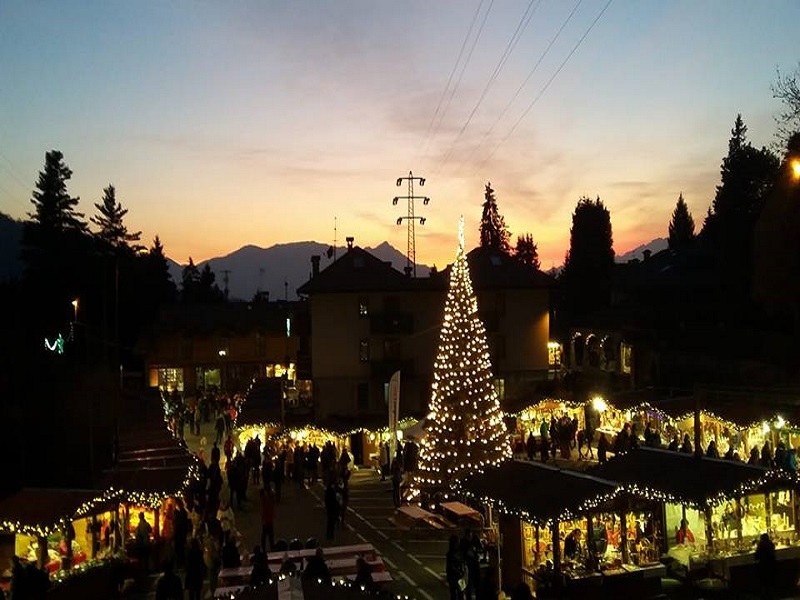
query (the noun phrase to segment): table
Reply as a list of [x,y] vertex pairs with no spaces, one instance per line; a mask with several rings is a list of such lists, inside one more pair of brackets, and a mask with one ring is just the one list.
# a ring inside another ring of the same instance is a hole
[[468,519],[473,520],[480,524],[483,520],[480,512],[465,504],[455,501],[447,502],[441,503],[442,508],[446,511],[453,514],[458,519]]
[[225,585],[229,585],[249,582],[253,567],[251,566],[240,566],[242,567],[220,569],[219,578]]
[[405,516],[415,520],[426,520],[435,516],[434,514],[416,505],[406,505],[398,508],[397,511]]
[[[346,546],[335,546],[323,548],[324,557],[327,562],[338,557],[341,558],[352,558],[353,563],[358,556],[362,556],[369,561],[376,557],[376,551],[372,544],[366,543]],[[284,561],[289,560],[299,563],[300,570],[302,570],[306,559],[310,558],[316,554],[317,549],[302,549],[304,550],[284,551],[271,552],[267,554],[267,562],[274,565],[281,565]]]

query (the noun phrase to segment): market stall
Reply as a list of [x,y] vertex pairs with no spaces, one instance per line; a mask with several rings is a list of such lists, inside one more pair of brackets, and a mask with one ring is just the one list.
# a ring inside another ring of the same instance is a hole
[[[756,541],[762,533],[768,533],[779,547],[792,547],[798,544],[795,504],[795,474],[740,462],[648,448],[639,448],[592,470],[596,476],[615,481],[626,494],[658,500],[662,507],[660,551],[665,554],[674,574],[691,579],[695,573],[707,573],[712,562],[721,577],[730,577],[731,560],[754,563],[753,553]],[[793,553],[784,553],[788,559]]]
[[[9,546],[0,551],[0,571],[8,571],[11,567],[10,557],[14,555],[45,570],[54,582],[62,580],[73,571],[85,572],[89,568],[102,565],[103,560],[113,557],[115,546],[115,538],[104,539],[99,524],[103,519],[111,519],[117,503],[116,497],[97,490],[54,489],[26,488],[0,501],[0,531],[9,534],[3,538]],[[8,585],[6,581],[0,587]]]
[[605,596],[614,595],[609,590],[624,590],[633,596],[658,590],[663,569],[654,554],[634,549],[645,546],[645,533],[654,521],[647,502],[633,505],[620,498],[618,486],[613,482],[582,473],[525,461],[508,461],[500,466],[469,478],[464,483],[464,493],[473,500],[489,506],[501,517],[494,523],[503,542],[500,550],[503,568],[501,578],[504,587],[512,588],[522,581],[537,591],[537,598],[556,592],[569,597],[580,597],[589,587]]
[[720,456],[738,457],[739,460],[748,461],[753,451],[759,452],[759,459],[765,444],[773,457],[780,443],[787,449],[800,447],[800,407],[781,403],[749,401],[745,402],[736,402],[718,398],[705,398],[684,397],[662,401],[657,406],[673,420],[679,442],[687,434],[692,444],[696,443],[694,428],[695,410],[699,410],[700,430],[700,443],[703,452],[708,452],[709,442],[713,441]]

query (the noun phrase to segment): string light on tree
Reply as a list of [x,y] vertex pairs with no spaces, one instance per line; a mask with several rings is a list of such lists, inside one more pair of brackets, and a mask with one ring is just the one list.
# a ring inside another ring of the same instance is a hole
[[464,225],[462,216],[459,225],[459,244],[455,261],[452,267],[434,369],[426,437],[421,443],[419,469],[412,487],[411,498],[425,502],[443,500],[453,496],[453,486],[460,478],[511,458],[511,454],[499,401],[495,388],[485,329],[479,318],[477,301],[471,282],[464,245]]

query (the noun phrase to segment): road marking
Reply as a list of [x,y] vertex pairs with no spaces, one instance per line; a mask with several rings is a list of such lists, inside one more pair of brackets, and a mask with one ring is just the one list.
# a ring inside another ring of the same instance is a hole
[[400,551],[405,553],[405,549],[396,541],[391,541],[392,545]]
[[427,600],[434,600],[434,598],[422,589],[420,588],[419,588],[415,590],[415,594],[419,594],[423,596]]
[[427,566],[422,567],[436,578],[440,580],[440,581],[444,581],[444,578],[438,573]]
[[399,575],[403,578],[414,588],[418,588],[417,584],[405,573],[403,572]]
[[388,541],[389,537],[381,531],[376,529],[375,532],[376,533],[384,539]]
[[382,558],[383,562],[389,566],[392,570],[397,570],[397,566],[388,557],[384,556]]
[[423,565],[422,561],[412,554],[407,554],[407,557],[419,565]]
[[363,542],[366,543],[370,543],[368,539],[358,532],[354,530],[356,536]]

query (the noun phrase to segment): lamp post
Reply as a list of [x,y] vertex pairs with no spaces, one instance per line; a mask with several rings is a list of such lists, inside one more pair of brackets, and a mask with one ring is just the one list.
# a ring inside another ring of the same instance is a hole
[[79,298],[74,298],[71,303],[74,310],[74,314],[73,323],[77,322],[78,311],[79,303]]
[[800,158],[795,158],[790,161],[791,172],[792,176],[795,181],[800,181]]

